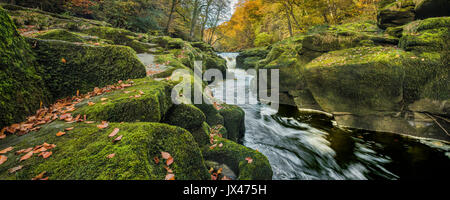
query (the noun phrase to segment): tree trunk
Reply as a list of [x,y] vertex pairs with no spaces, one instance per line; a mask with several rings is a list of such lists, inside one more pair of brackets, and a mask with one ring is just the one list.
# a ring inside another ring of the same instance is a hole
[[195,0],[194,5],[193,13],[191,21],[190,34],[190,39],[193,40],[194,40],[195,31],[195,27],[197,23],[198,16],[200,12],[199,13],[200,9],[200,7],[199,3],[200,4],[199,0]]
[[213,0],[208,0],[205,12],[205,17],[202,24],[201,34],[201,38],[203,41],[204,36],[204,32],[206,27],[206,23],[207,23],[210,10],[209,10]]
[[169,32],[170,26],[172,20],[173,14],[175,10],[176,6],[178,2],[178,0],[172,0],[172,4],[171,9],[169,15],[168,21],[165,29],[166,34],[170,33]]
[[290,35],[290,37],[293,37],[293,33],[291,21],[289,12],[290,11],[286,10],[286,16],[288,23],[288,27]]

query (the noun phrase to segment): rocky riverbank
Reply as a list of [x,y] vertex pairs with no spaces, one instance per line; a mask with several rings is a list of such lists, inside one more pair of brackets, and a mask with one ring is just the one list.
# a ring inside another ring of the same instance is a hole
[[[174,38],[133,32],[115,28],[104,22],[64,16],[38,10],[3,4],[0,10],[1,36],[1,78],[0,85],[1,97],[0,124],[3,128],[0,135],[0,179],[48,179],[53,180],[80,179],[84,180],[101,179],[148,179],[155,180],[174,179],[178,180],[243,179],[249,180],[272,179],[272,170],[267,159],[263,154],[236,143],[245,131],[243,110],[236,106],[213,104],[217,100],[204,93],[211,104],[187,105],[174,105],[171,99],[171,90],[178,82],[171,79],[172,72],[177,69],[185,69],[192,72],[195,60],[202,60],[204,69],[226,70],[226,61],[218,56],[209,45],[199,42],[189,42]],[[153,56],[149,64],[135,53],[147,54]]]
[[316,26],[307,32],[264,48],[246,50],[237,58],[245,67],[261,69],[280,69],[280,90],[285,98],[281,98],[281,103],[294,105],[304,112],[323,111],[333,116],[339,126],[373,131],[397,133],[416,137],[450,141],[449,129],[450,103],[449,65],[450,53],[450,23],[449,2],[437,0],[407,0],[395,1],[385,0],[380,4],[377,22],[366,21],[330,26]]

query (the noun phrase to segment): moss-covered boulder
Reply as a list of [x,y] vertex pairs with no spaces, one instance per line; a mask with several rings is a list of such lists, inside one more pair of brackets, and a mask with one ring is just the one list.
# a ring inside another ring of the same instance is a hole
[[223,116],[224,120],[224,125],[227,131],[227,138],[235,142],[238,142],[244,136],[245,132],[245,113],[240,107],[233,105],[221,104],[222,108],[219,111],[220,115]]
[[109,45],[101,46],[78,44],[62,41],[33,39],[29,38],[28,42],[33,46],[32,50],[36,53],[41,68],[40,73],[54,98],[70,96],[74,95],[78,89],[82,94],[90,91],[95,87],[101,87],[123,80],[146,77],[145,67],[138,59],[135,52],[129,47]]
[[[269,162],[267,158],[261,153],[255,150],[246,147],[229,140],[217,137],[213,138],[217,140],[217,144],[222,144],[222,148],[218,146],[212,149],[208,146],[204,146],[202,151],[204,156],[205,160],[209,160],[225,164],[230,167],[233,172],[238,176],[237,180],[271,180],[273,173]],[[246,158],[249,158],[253,161],[249,162]]]
[[[89,120],[105,120],[115,122],[133,122],[137,121],[146,122],[160,122],[166,115],[166,114],[172,105],[171,96],[171,86],[165,82],[155,81],[149,78],[142,79],[135,79],[132,87],[103,94],[83,101],[76,106],[77,110],[73,113],[76,114],[87,115]],[[93,105],[89,105],[89,102],[96,103]],[[177,122],[182,123],[183,121]]]
[[400,40],[399,46],[404,49],[408,51],[429,52],[433,52],[449,51],[450,47],[450,17],[438,17],[436,18],[430,18],[423,20],[418,20],[404,26],[402,36]]
[[245,50],[240,52],[238,56],[236,58],[236,66],[239,68],[247,69],[252,68],[256,68],[256,60],[261,60],[265,58],[269,52],[271,50],[266,47],[257,47],[259,48],[254,48]]
[[385,29],[389,27],[394,27],[403,25],[408,23],[414,21],[415,17],[415,4],[413,0],[399,0],[386,5],[382,4],[383,7],[380,7],[379,10],[377,17],[378,21],[378,26],[383,29]]
[[14,24],[3,8],[0,7],[0,27],[1,31],[0,40],[0,111],[0,128],[22,120],[28,115],[33,113],[40,106],[40,102],[48,103],[48,92],[41,77],[37,74],[36,67],[35,58],[28,43],[18,33]]
[[[160,152],[169,152],[175,161],[170,166],[177,180],[209,180],[209,175],[203,160],[199,147],[190,133],[183,129],[165,124],[153,123],[110,123],[107,129],[98,129],[95,124],[76,123],[72,124],[57,121],[42,126],[38,132],[32,132],[22,137],[10,136],[5,140],[0,140],[0,149],[12,146],[15,150],[6,154],[8,160],[0,166],[0,179],[5,180],[29,180],[45,171],[50,180],[164,180],[167,172]],[[36,154],[26,161],[19,161],[23,154],[17,156],[14,152],[19,150],[37,146],[44,143],[55,144],[55,148],[51,149],[52,155],[45,159]],[[113,138],[107,137],[116,128],[120,129],[117,136],[122,135],[122,139],[117,142],[112,142]],[[63,136],[57,138],[56,133],[70,127],[75,128],[68,132]],[[22,169],[14,173],[9,173],[8,170],[22,164]],[[160,162],[156,164],[153,158],[159,157]],[[107,157],[114,153],[112,159]]]
[[419,19],[423,19],[431,17],[450,16],[450,1],[446,0],[414,0],[415,4],[415,10],[416,18]]
[[202,127],[203,123],[206,121],[206,117],[201,110],[196,107],[192,105],[186,104],[180,104],[178,105],[174,105],[171,109],[168,114],[168,116],[165,120],[166,123],[184,128],[190,131],[192,131],[200,127]]
[[69,42],[82,42],[84,41],[83,38],[76,34],[63,29],[56,29],[49,31],[48,31],[36,37],[40,39],[57,40],[61,40]]

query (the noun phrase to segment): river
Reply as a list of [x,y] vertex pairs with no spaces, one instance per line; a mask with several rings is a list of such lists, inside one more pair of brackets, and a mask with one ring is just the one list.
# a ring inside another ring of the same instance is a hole
[[[272,167],[274,180],[373,180],[386,179],[390,180],[401,179],[443,179],[450,178],[450,150],[448,145],[437,142],[412,139],[393,134],[358,131],[345,131],[334,126],[332,121],[317,116],[300,114],[297,108],[290,106],[282,106],[277,110],[273,110],[267,105],[259,102],[255,104],[245,104],[239,105],[245,112],[245,119],[246,133],[241,143],[266,155]],[[225,101],[224,97],[227,91],[233,93],[238,88],[245,87],[247,98],[256,101],[256,94],[249,89],[251,81],[254,77],[248,74],[244,70],[236,68],[236,60],[237,53],[223,53],[219,55],[227,60],[228,72],[236,76],[211,86],[214,96],[221,101]],[[246,82],[237,82],[236,79],[243,81],[245,77]]]

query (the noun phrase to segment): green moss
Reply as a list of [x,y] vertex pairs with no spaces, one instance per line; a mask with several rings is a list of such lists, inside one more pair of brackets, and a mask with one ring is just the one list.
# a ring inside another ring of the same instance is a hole
[[[0,144],[1,149],[11,146],[18,150],[36,146],[44,143],[55,144],[56,148],[52,149],[53,154],[47,159],[35,156],[25,161],[19,162],[20,155],[16,155],[12,152],[8,153],[8,161],[0,166],[0,179],[14,179],[29,180],[45,170],[50,180],[164,180],[167,171],[163,168],[164,164],[160,151],[169,152],[175,160],[170,167],[173,171],[177,180],[206,180],[210,178],[205,165],[199,147],[190,133],[183,129],[159,123],[136,123],[128,124],[110,123],[108,128],[102,130],[97,128],[95,124],[87,124],[81,123],[69,124],[59,121],[45,125],[39,132],[33,132],[21,137],[9,136],[6,140],[2,140]],[[115,128],[119,128],[119,135],[123,135],[122,140],[114,144],[108,136]],[[75,127],[72,131],[68,131],[65,136],[55,137],[57,132],[63,130],[68,127]],[[24,165],[23,169],[13,174],[8,174],[8,169],[20,165]],[[161,160],[158,165],[152,160],[157,156]],[[116,155],[112,158],[106,158],[112,153]]]
[[428,52],[433,51],[447,51],[450,47],[450,17],[441,17],[437,18],[430,18],[423,20],[419,20],[406,25],[403,32],[403,36],[400,40],[399,46],[404,49],[408,51]]
[[39,108],[40,102],[49,103],[48,92],[44,84],[42,79],[38,74],[35,67],[36,66],[35,57],[30,49],[30,47],[17,31],[15,26],[10,18],[0,6],[0,30],[2,34],[0,36],[0,107],[0,128],[22,120]]
[[44,33],[36,37],[40,39],[44,39],[61,40],[71,42],[83,42],[84,40],[78,35],[63,29],[56,29]]
[[246,66],[245,62],[247,58],[252,57],[253,57],[253,60],[256,60],[256,58],[260,58],[258,59],[261,60],[265,58],[269,52],[270,49],[266,48],[268,47],[257,47],[259,48],[254,48],[245,50],[241,52],[240,53],[236,58],[236,65],[237,67],[247,69],[251,67],[247,65]]
[[199,146],[202,146],[210,143],[210,137],[209,139],[210,129],[211,127],[205,122],[203,122],[201,126],[202,127],[197,128],[191,132],[196,141]]
[[120,80],[126,80],[132,78],[140,78],[145,77],[145,68],[131,48],[120,46],[110,46],[112,45],[100,46],[78,44],[60,41],[32,39],[28,39],[29,43],[34,46],[33,50],[37,55],[39,64],[42,66],[40,73],[54,98],[64,97],[74,95],[78,89],[82,94],[92,90],[95,87],[102,87],[116,82]]
[[[210,149],[208,145],[203,147],[203,153],[205,160],[209,160],[214,161],[225,164],[231,168],[238,176],[238,180],[271,180],[273,173],[270,164],[268,160],[264,155],[257,151],[251,149],[244,146],[223,138],[215,137],[216,143],[218,144],[222,143],[224,145],[221,147],[217,147]],[[253,161],[250,163],[245,159],[249,156]]]
[[220,110],[219,111],[220,115],[222,115],[224,119],[224,126],[226,127],[227,131],[227,138],[237,143],[239,139],[243,138],[243,137],[245,133],[245,113],[240,107],[233,105],[229,105],[223,104],[220,106],[224,107]]
[[[170,93],[171,93],[171,87],[166,83],[152,80],[148,78],[134,80],[134,86],[127,88],[123,91],[119,90],[101,95],[84,101],[76,105],[77,110],[74,113],[74,115],[81,114],[86,114],[89,120],[105,120],[115,122],[132,122],[136,121],[151,122],[160,122],[164,117],[172,105]],[[96,104],[92,106],[87,106],[88,102],[92,102]],[[105,101],[101,101],[102,97],[109,99]],[[135,95],[142,95],[136,98]],[[126,94],[124,91],[130,91]]]
[[206,121],[206,117],[201,110],[192,105],[184,104],[179,104],[181,105],[176,105],[172,107],[168,114],[168,116],[165,121],[166,123],[184,128],[190,131],[202,126],[202,124]]
[[380,8],[377,16],[378,22],[378,26],[383,29],[385,29],[389,27],[395,27],[400,26],[406,24],[415,20],[415,10],[414,12],[415,5],[413,1],[414,0],[398,0],[400,1],[396,1],[389,4],[384,4],[383,3],[384,7]]

